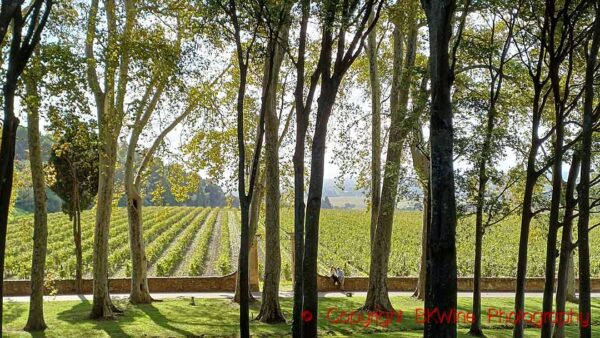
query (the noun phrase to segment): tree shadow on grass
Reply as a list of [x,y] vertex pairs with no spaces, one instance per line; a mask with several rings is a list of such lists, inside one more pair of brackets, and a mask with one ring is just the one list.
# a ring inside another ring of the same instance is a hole
[[155,324],[165,329],[187,337],[199,337],[199,336],[186,330],[177,327],[170,324],[173,322],[164,315],[156,307],[151,304],[147,304],[145,305],[140,305],[136,307],[147,315]]
[[[110,337],[121,337],[130,336],[122,330],[121,325],[126,322],[131,322],[134,318],[132,311],[125,310],[123,314],[118,316],[113,320],[93,320],[89,318],[92,304],[88,300],[84,299],[79,303],[78,303],[69,309],[59,313],[58,312],[57,319],[75,325],[85,323],[91,323],[95,325],[95,329],[105,331]],[[117,304],[122,308],[125,307],[121,304]]]
[[16,320],[21,317],[23,313],[27,311],[28,307],[28,303],[22,303],[11,301],[5,301],[3,309],[3,324],[8,324]]

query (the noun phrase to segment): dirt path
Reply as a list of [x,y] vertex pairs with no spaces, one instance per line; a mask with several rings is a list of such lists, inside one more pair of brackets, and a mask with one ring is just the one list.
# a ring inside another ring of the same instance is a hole
[[203,272],[203,276],[217,276],[222,274],[218,271],[217,262],[219,255],[220,243],[222,219],[222,213],[219,208],[219,212],[210,242],[209,247],[208,255],[206,261],[206,266]]
[[190,273],[188,269],[191,260],[197,247],[199,242],[202,235],[207,229],[206,223],[211,217],[211,213],[218,212],[219,209],[214,209],[207,214],[200,228],[197,232],[193,240],[190,245],[187,249],[183,260],[181,260],[177,268],[173,271],[173,276],[190,276]]

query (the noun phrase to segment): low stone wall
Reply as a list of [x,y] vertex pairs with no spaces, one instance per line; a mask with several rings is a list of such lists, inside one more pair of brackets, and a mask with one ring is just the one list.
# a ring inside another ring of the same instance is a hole
[[[149,287],[152,292],[160,293],[179,292],[231,292],[235,291],[236,272],[226,276],[210,277],[152,277],[148,278]],[[515,278],[482,278],[482,292],[515,292]],[[30,294],[30,280],[5,280],[4,285],[4,296],[24,296]],[[389,277],[388,282],[388,291],[414,291],[417,284],[417,277]],[[45,290],[46,294],[53,292],[57,294],[75,294],[75,280],[55,280],[50,288]],[[345,290],[353,292],[368,290],[368,277],[348,277],[345,281]],[[129,293],[131,283],[129,278],[116,278],[108,280],[111,293]],[[333,283],[330,277],[318,275],[318,290],[322,292],[339,291]],[[542,292],[544,287],[544,278],[528,278],[526,282],[526,292]],[[458,291],[472,291],[472,278],[458,278]],[[92,294],[93,281],[86,278],[83,282],[83,294]],[[600,292],[600,279],[591,279],[592,292]],[[258,283],[252,283],[251,287],[252,291],[259,291]]]
[[[157,293],[180,292],[231,292],[235,290],[236,278],[236,273],[224,276],[206,277],[149,277],[148,282],[150,290]],[[6,280],[4,283],[4,296],[20,296],[29,295],[31,291],[29,280]],[[76,294],[75,280],[55,280],[45,290],[46,295],[54,292],[59,295],[66,294]],[[109,279],[110,293],[129,293],[131,282],[130,278],[113,278]],[[93,289],[93,280],[84,278],[82,288],[84,294],[91,294]],[[257,283],[251,283],[251,287],[252,291],[259,291],[259,287]]]
[[[514,292],[516,285],[516,279],[508,277],[491,277],[489,278],[482,278],[481,283],[482,292]],[[389,291],[413,291],[416,289],[418,278],[414,277],[389,277],[387,282]],[[368,277],[347,277],[344,284],[346,291],[351,291],[355,292],[368,290]],[[525,288],[527,292],[543,292],[544,288],[544,278],[527,278]],[[319,276],[317,281],[319,291],[328,292],[339,290],[333,283],[330,277],[326,276]],[[473,278],[458,278],[457,285],[459,291],[469,292],[473,290]],[[591,284],[592,292],[600,292],[600,279],[592,279]]]

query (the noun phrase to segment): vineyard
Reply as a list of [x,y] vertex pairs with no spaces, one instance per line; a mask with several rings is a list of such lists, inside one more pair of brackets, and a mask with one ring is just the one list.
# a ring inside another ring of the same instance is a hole
[[[237,263],[240,228],[239,213],[238,209],[179,207],[145,207],[143,217],[147,256],[150,276],[196,276],[223,275],[233,272]],[[343,267],[349,276],[366,276],[369,269],[369,214],[362,211],[322,210],[319,253],[319,272],[326,274],[331,265]],[[421,214],[417,212],[399,212],[395,218],[389,270],[391,276],[417,276],[420,254],[421,226]],[[483,277],[514,276],[518,249],[518,218],[514,217],[486,230],[484,244]],[[53,213],[48,216],[49,229],[47,265],[49,278],[73,278],[75,266],[74,246],[72,236],[72,224],[68,217],[61,213]],[[7,278],[20,279],[29,278],[32,249],[33,217],[30,213],[11,216],[8,232],[5,274]],[[110,230],[109,249],[110,274],[114,277],[127,276],[130,272],[130,262],[127,213],[125,209],[119,208],[114,211]],[[460,222],[457,229],[458,270],[460,276],[469,276],[473,270],[473,254],[474,232],[472,223],[467,219]],[[541,222],[532,227],[529,249],[529,276],[543,276],[547,230]],[[292,274],[292,246],[293,210],[284,209],[281,216],[282,278],[290,279]],[[84,276],[91,277],[94,211],[85,211],[82,216]],[[591,271],[593,277],[600,277],[600,247],[591,247]],[[262,274],[262,262],[264,258],[264,225],[261,221],[258,232],[259,268]],[[600,233],[592,231],[591,242],[599,240]]]

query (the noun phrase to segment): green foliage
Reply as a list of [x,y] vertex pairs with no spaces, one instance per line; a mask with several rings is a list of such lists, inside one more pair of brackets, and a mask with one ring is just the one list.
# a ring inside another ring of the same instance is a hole
[[98,191],[99,173],[99,165],[98,138],[91,124],[81,121],[77,116],[70,114],[63,116],[52,114],[51,119],[55,142],[52,146],[49,162],[46,168],[48,186],[64,201],[62,209],[66,213],[72,216],[78,210],[86,209],[91,206]]

